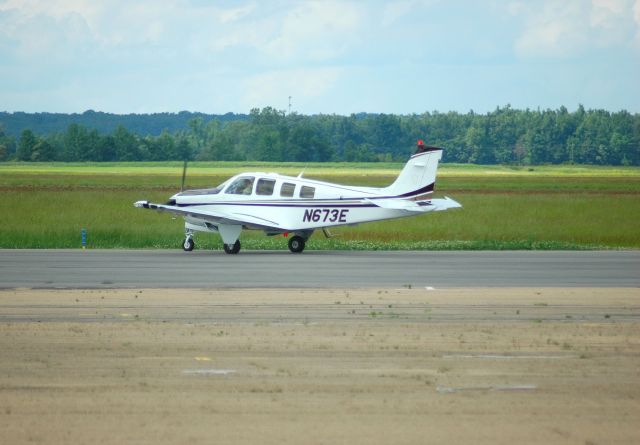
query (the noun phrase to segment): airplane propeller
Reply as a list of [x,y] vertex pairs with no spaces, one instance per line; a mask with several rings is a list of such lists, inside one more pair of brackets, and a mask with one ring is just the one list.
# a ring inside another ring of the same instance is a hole
[[[181,181],[180,192],[181,194],[184,190],[185,182],[186,178],[187,164],[187,160],[185,157],[183,165],[183,169]],[[172,198],[164,204],[173,206],[176,205],[176,199]],[[175,216],[172,218],[175,219]]]
[[180,192],[183,192],[185,183],[187,167],[187,159],[185,158],[184,160],[182,176]]

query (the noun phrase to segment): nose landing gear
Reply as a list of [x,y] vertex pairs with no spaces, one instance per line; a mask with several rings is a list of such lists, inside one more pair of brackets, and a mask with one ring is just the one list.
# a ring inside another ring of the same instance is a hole
[[185,238],[182,244],[183,250],[189,252],[193,250],[195,246],[195,243],[193,239],[193,232],[188,230],[185,230]]
[[188,252],[193,250],[195,246],[195,244],[193,240],[193,239],[194,238],[187,236],[183,242],[183,250]]

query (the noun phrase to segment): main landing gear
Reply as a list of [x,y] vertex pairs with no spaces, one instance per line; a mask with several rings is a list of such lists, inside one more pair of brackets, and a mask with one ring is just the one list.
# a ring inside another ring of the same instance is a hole
[[241,247],[240,240],[235,240],[237,241],[233,244],[224,244],[224,249],[225,253],[230,254],[236,254],[240,251]]
[[299,236],[293,236],[293,237],[289,239],[288,244],[289,250],[293,253],[300,253],[304,250],[305,246],[305,239]]

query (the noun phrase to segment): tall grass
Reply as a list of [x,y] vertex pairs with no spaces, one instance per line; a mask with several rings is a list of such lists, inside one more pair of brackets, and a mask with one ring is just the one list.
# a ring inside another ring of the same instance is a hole
[[[464,209],[395,220],[334,229],[339,238],[328,240],[317,234],[309,244],[309,248],[501,248],[534,248],[546,245],[566,248],[591,247],[640,248],[640,231],[636,230],[640,217],[640,202],[636,196],[582,195],[561,194],[528,196],[519,194],[489,195],[463,193],[455,196],[463,205]],[[101,191],[77,191],[3,192],[3,210],[0,219],[0,246],[4,248],[67,248],[80,247],[80,229],[87,229],[89,248],[116,248],[177,247],[182,239],[183,225],[180,218],[174,220],[168,215],[133,208],[132,203],[143,196],[137,191]],[[258,232],[245,232],[242,239],[245,245],[260,248],[284,248],[285,240],[264,237]],[[217,236],[198,235],[198,246],[222,247]],[[145,193],[144,198],[162,202],[166,199],[166,193]]]
[[[463,209],[395,220],[334,229],[335,238],[325,239],[319,232],[308,242],[308,249],[535,249],[558,248],[640,248],[640,198],[640,169],[635,169],[635,175],[628,174],[623,178],[614,175],[532,176],[479,175],[445,176],[438,181],[438,195],[449,194],[464,205]],[[174,167],[142,166],[125,174],[106,171],[71,173],[62,166],[54,165],[51,169],[34,172],[0,167],[0,187],[2,198],[0,213],[0,248],[78,248],[81,244],[81,229],[87,229],[89,248],[179,248],[183,235],[183,221],[164,214],[133,208],[132,203],[140,198],[162,203],[176,190],[181,171],[171,174],[156,171]],[[365,176],[351,165],[342,169],[335,166],[313,176],[344,183],[383,185],[395,178],[384,169],[367,171]],[[286,249],[286,240],[281,237],[266,237],[260,232],[245,232],[242,237],[243,248]],[[228,177],[215,170],[208,175],[189,175],[188,184],[198,187],[218,184]],[[222,248],[217,235],[198,234],[196,241],[199,248]]]
[[489,245],[534,245],[555,242],[571,246],[640,247],[640,233],[637,229],[637,222],[640,217],[640,201],[634,196],[618,196],[612,199],[605,195],[573,195],[569,194],[537,195],[506,194],[500,195],[458,194],[454,197],[463,204],[463,209],[432,214],[390,222],[370,223],[350,232],[349,237],[362,240],[373,239],[388,242],[404,240],[415,242],[455,240],[467,242],[471,241]]

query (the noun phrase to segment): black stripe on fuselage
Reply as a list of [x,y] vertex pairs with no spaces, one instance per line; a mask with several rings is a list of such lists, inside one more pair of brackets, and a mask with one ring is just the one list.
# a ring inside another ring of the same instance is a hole
[[378,199],[383,199],[404,198],[408,198],[429,192],[433,192],[435,188],[435,183],[432,183],[420,189],[400,195],[396,196],[387,197],[375,198]]

